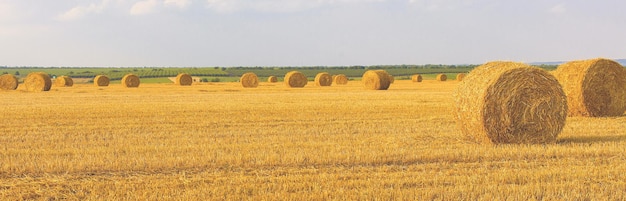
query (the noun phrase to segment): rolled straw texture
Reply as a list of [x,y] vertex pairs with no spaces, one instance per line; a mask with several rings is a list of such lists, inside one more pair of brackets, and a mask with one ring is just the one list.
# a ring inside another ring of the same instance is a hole
[[71,77],[67,76],[60,76],[56,78],[54,82],[56,88],[57,87],[72,87],[73,85],[73,79]]
[[41,72],[32,72],[34,73],[29,73],[25,79],[24,80],[24,84],[25,86],[27,91],[37,92],[40,91],[49,91],[52,85],[52,82],[50,77],[47,73]]
[[121,81],[123,87],[124,86],[130,88],[132,88],[139,87],[140,83],[140,78],[136,75],[132,74],[128,74],[124,76]]
[[93,81],[95,86],[108,86],[110,82],[110,79],[105,75],[97,75],[94,79]]
[[307,85],[308,81],[306,77],[303,73],[296,71],[290,71],[292,72],[288,72],[285,76],[284,83],[285,81],[286,86],[293,88],[301,88]]
[[365,89],[376,90],[387,90],[389,87],[391,83],[390,79],[391,77],[386,71],[382,70],[368,70],[363,74],[362,79]]
[[346,75],[342,74],[338,74],[338,75],[333,76],[333,82],[337,85],[346,85],[348,83],[348,79]]
[[555,143],[558,135],[562,130],[567,116],[567,105],[566,96],[556,78],[543,69],[532,67],[522,63],[508,62],[490,62],[476,68],[470,72],[463,82],[458,85],[453,94],[455,102],[455,110],[454,117],[462,133],[467,136],[473,141],[490,144],[513,143]]
[[416,74],[411,77],[412,82],[422,82],[422,78],[423,79],[421,75],[420,74]]
[[4,74],[0,76],[0,90],[16,90],[19,84],[17,77],[11,74]]
[[278,82],[278,78],[275,76],[269,76],[267,82],[274,83]]
[[318,86],[331,86],[333,81],[332,77],[329,73],[325,72],[323,72],[317,74],[314,80],[315,85]]
[[245,73],[240,77],[240,81],[243,87],[246,88],[255,88],[257,87],[259,82],[258,78],[256,74],[251,72],[247,72],[249,73]]
[[598,58],[596,59],[573,61],[559,65],[553,73],[562,85],[567,96],[568,104],[568,116],[574,116],[602,117],[613,116],[621,116],[626,109],[626,73],[623,67],[618,63],[608,59]]
[[192,76],[186,73],[179,73],[176,78],[175,80],[175,84],[177,85],[184,86],[191,86],[193,82],[193,80]]

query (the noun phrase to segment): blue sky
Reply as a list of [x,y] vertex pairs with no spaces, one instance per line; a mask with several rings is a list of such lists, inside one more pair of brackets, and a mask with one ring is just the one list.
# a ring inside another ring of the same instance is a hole
[[508,60],[524,62],[547,61],[565,61],[601,57],[617,59],[626,57],[626,1],[610,0],[534,0],[522,1],[498,0],[220,0],[0,0],[0,66],[102,66],[125,67],[160,66],[166,67],[209,66],[313,66],[401,64],[478,64],[494,60]]

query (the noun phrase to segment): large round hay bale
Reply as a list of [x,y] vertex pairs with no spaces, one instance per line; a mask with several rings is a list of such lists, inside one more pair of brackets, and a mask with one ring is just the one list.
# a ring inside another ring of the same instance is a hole
[[460,73],[456,75],[456,79],[457,81],[461,81],[465,78],[466,74],[464,73]]
[[346,75],[342,74],[337,74],[339,75],[334,75],[333,78],[333,82],[337,85],[346,85],[348,83],[348,79]]
[[193,82],[193,80],[192,76],[186,73],[180,73],[176,76],[175,83],[176,85],[185,86],[191,86]]
[[278,82],[278,78],[275,76],[269,76],[267,82],[274,83]]
[[29,91],[34,91],[32,92],[41,91],[49,91],[52,85],[52,82],[50,77],[47,73],[41,72],[32,72],[34,73],[29,73],[25,79],[24,80],[24,84],[28,92]]
[[130,88],[132,88],[139,87],[140,83],[140,78],[136,75],[132,74],[128,74],[124,76],[121,81],[123,87],[124,86]]
[[247,72],[249,73],[245,73],[240,77],[240,81],[243,87],[246,88],[255,88],[257,87],[259,82],[258,78],[256,74],[251,72]]
[[71,77],[67,76],[60,76],[56,78],[54,82],[55,87],[69,87],[73,86],[73,79]]
[[362,77],[362,81],[366,89],[377,90],[387,90],[389,87],[391,83],[390,79],[391,77],[386,71],[382,70],[369,70],[364,73]]
[[447,79],[447,75],[445,74],[439,74],[436,76],[436,80],[439,81],[446,81]]
[[11,74],[4,74],[0,76],[0,90],[16,90],[19,84],[17,77]]
[[286,74],[285,77],[284,81],[285,83],[288,87],[297,88],[301,88],[307,85],[308,81],[306,77],[303,73],[296,71],[291,71]]
[[411,78],[412,82],[422,82],[422,76],[419,74],[415,74],[414,76],[413,74]]
[[553,73],[562,85],[567,96],[568,104],[568,116],[574,116],[604,117],[609,116],[621,116],[626,109],[626,73],[623,67],[617,62],[607,59],[598,58],[596,59],[573,61],[559,65]]
[[105,75],[97,75],[94,79],[93,81],[95,86],[108,86],[110,82],[110,79]]
[[322,72],[317,74],[314,80],[316,86],[331,86],[333,81],[332,77],[329,73],[325,72]]
[[562,130],[567,116],[567,103],[566,96],[556,78],[543,69],[532,67],[522,63],[508,62],[489,62],[474,69],[456,89],[453,94],[455,102],[455,112],[454,117],[462,133],[475,141],[494,144],[507,143],[555,143],[557,136]]

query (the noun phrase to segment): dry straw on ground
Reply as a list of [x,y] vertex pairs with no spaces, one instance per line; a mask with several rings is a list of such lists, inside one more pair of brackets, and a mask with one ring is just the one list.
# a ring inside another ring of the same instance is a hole
[[267,82],[274,83],[278,82],[278,78],[275,76],[269,76]]
[[292,72],[288,72],[285,76],[284,83],[285,81],[286,86],[294,88],[301,88],[307,85],[308,81],[306,77],[303,73],[296,71],[290,71]]
[[31,91],[35,92],[40,91],[49,91],[51,87],[52,83],[50,76],[46,73],[42,72],[32,72],[34,73],[29,73],[25,79],[24,80],[24,84],[27,90],[27,91]]
[[456,80],[459,81],[463,81],[464,77],[465,79],[466,74],[464,73],[460,73],[456,75]]
[[56,78],[54,82],[55,87],[69,87],[73,86],[73,79],[71,77],[67,76],[60,76]]
[[14,75],[10,74],[5,74],[0,76],[0,90],[16,90],[19,84],[18,80]]
[[185,86],[191,86],[193,82],[193,80],[192,76],[186,73],[180,73],[176,76],[175,83],[176,85]]
[[436,76],[436,80],[439,81],[446,81],[447,79],[447,75],[445,74],[439,74]]
[[559,65],[553,73],[562,85],[567,96],[568,104],[568,116],[588,116],[592,117],[615,116],[619,116],[623,114],[626,109],[626,73],[623,67],[617,62],[607,59],[598,58],[597,59],[574,61]]
[[259,82],[258,78],[256,74],[251,72],[247,72],[249,73],[245,73],[240,77],[240,81],[243,87],[246,88],[255,88],[257,87]]
[[317,74],[314,80],[316,86],[331,86],[332,84],[333,79],[331,75],[329,73],[325,72],[322,72]]
[[339,75],[334,75],[333,78],[333,82],[337,85],[346,85],[348,83],[348,79],[346,75],[342,74],[337,74]]
[[490,62],[473,69],[454,91],[455,107],[455,119],[462,133],[477,142],[498,144],[503,143],[555,143],[557,136],[562,130],[567,116],[567,107],[566,96],[556,78],[543,69],[532,67],[522,63],[508,62]]
[[121,81],[123,87],[124,86],[130,88],[132,88],[139,87],[140,83],[140,78],[136,75],[132,74],[128,74],[124,76]]
[[362,81],[366,89],[377,90],[387,90],[389,87],[391,83],[390,78],[391,80],[391,77],[386,71],[382,70],[368,70],[363,74]]
[[411,77],[412,82],[422,82],[422,76],[420,74],[416,74]]
[[110,79],[105,75],[97,75],[94,79],[93,81],[95,86],[108,86],[110,82]]

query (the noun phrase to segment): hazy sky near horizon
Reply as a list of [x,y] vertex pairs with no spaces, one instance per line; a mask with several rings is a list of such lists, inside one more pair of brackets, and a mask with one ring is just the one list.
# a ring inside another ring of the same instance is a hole
[[494,60],[508,60],[524,62],[547,61],[564,61],[602,57],[616,59],[626,57],[626,1],[614,0],[533,0],[523,1],[499,0],[99,0],[0,0],[0,66],[80,66],[127,67],[160,66],[166,67],[209,66],[313,66],[401,64],[478,64]]

